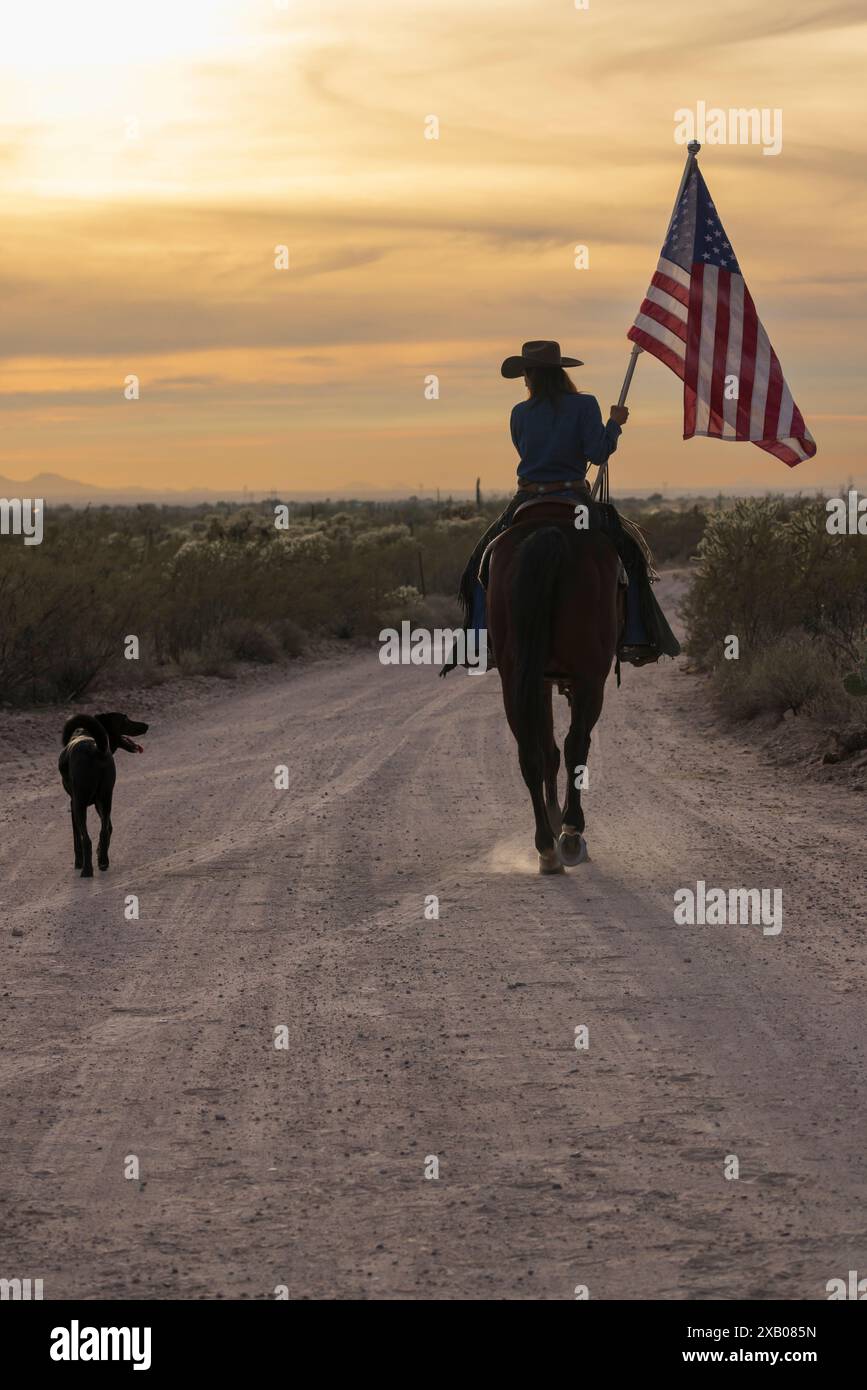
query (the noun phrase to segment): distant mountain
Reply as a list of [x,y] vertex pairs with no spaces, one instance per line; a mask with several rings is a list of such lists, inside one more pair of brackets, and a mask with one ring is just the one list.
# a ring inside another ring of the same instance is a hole
[[0,493],[5,496],[22,495],[58,498],[61,493],[65,497],[84,499],[99,490],[89,485],[53,473],[43,472],[26,481],[10,479],[0,476]]
[[[287,501],[350,500],[386,501],[406,499],[416,494],[412,487],[376,488],[363,483],[337,483],[328,489],[268,488],[218,490],[200,487],[178,490],[123,486],[96,486],[48,472],[42,472],[27,480],[16,480],[0,475],[0,498],[41,497],[50,505],[94,506],[143,504],[185,506],[223,501],[236,503],[255,502],[274,496]],[[632,498],[657,497],[661,500],[713,498],[718,495],[733,496],[763,495],[769,492],[793,494],[801,490],[797,487],[765,488],[758,486],[730,486],[721,488],[708,485],[701,489],[649,487],[630,492]],[[464,501],[474,496],[474,489],[443,489],[442,500]],[[485,497],[506,495],[510,490],[508,482],[501,487],[482,487]],[[808,485],[803,488],[805,495],[812,495],[819,489]],[[432,500],[433,491],[429,489],[422,495],[427,500]]]
[[[407,498],[414,493],[410,487],[375,488],[364,484],[336,484],[330,489],[267,488],[218,490],[200,487],[179,490],[121,486],[96,486],[48,472],[43,472],[28,480],[16,480],[0,475],[0,497],[42,497],[47,504],[85,506],[151,504],[181,506],[228,501],[236,503],[260,501],[273,496],[287,500],[302,501],[363,499],[382,501]],[[449,495],[457,501],[474,497],[474,489],[442,491],[443,500]],[[432,495],[428,490],[424,495],[429,500]]]
[[[52,473],[43,472],[27,480],[15,480],[0,475],[0,497],[42,497],[48,504],[81,506],[88,505],[118,505],[144,503],[184,506],[205,502],[215,503],[221,500],[236,502],[259,500],[274,494],[269,490],[217,490],[199,487],[181,490],[157,489],[129,486],[100,486],[88,484]],[[296,498],[321,497],[326,494],[290,491],[285,496]],[[341,495],[349,496],[349,490]]]

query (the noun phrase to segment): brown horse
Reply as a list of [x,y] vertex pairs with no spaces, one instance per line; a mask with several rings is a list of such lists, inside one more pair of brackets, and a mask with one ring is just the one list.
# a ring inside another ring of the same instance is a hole
[[[621,616],[618,577],[620,561],[612,542],[601,532],[575,530],[573,505],[545,502],[527,508],[527,520],[517,520],[491,544],[487,590],[487,618],[495,659],[501,675],[505,713],[518,745],[520,767],[531,796],[536,824],[535,842],[541,873],[560,873],[587,858],[581,792],[593,728],[602,710],[604,685],[614,659]],[[552,698],[554,684],[568,697],[571,710],[570,728],[564,743],[568,794],[561,814],[556,786],[561,758],[554,738]]]

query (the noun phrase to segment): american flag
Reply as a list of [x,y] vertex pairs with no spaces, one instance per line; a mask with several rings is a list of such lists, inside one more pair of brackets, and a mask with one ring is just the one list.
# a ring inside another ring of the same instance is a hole
[[684,439],[700,435],[728,440],[751,441],[792,467],[816,453],[815,443],[783,377],[781,366],[759,319],[736,258],[701,173],[694,161],[685,186],[675,206],[655,274],[628,338],[669,366],[684,382]]

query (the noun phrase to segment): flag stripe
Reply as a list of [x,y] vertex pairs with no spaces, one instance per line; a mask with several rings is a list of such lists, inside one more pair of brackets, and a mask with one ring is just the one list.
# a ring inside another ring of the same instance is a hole
[[648,318],[663,326],[682,341],[686,342],[686,319],[677,316],[653,300],[648,298],[643,301],[639,313],[639,318]]
[[671,352],[682,359],[684,354],[683,344],[680,338],[664,326],[647,316],[639,314],[636,319],[636,328],[640,328],[648,337],[657,341]]
[[764,440],[764,420],[770,373],[770,343],[760,321],[757,326],[756,359],[748,437],[751,440]]
[[649,353],[655,356],[671,369],[677,375],[682,378],[684,374],[684,360],[682,347],[679,343],[676,350],[637,326],[633,326],[627,336],[629,340],[636,343]]
[[792,435],[792,423],[793,401],[788,387],[784,380],[779,412],[779,438],[786,438]]
[[687,343],[685,383],[689,390],[689,395],[685,390],[685,403],[684,438],[692,437],[696,431],[696,403],[701,333],[704,265],[700,262],[695,266],[691,282],[689,316],[687,330]]
[[705,265],[703,269],[699,349],[699,357],[696,382],[696,414],[695,433],[706,435],[709,431],[710,392],[712,377],[719,276],[719,268],[713,265]]
[[658,272],[667,276],[688,291],[690,287],[691,277],[680,265],[662,256],[661,256],[658,263]]
[[762,440],[776,439],[780,436],[779,423],[780,407],[784,384],[781,367],[775,352],[769,344],[771,362],[768,394],[763,425]]
[[743,303],[744,315],[737,425],[737,438],[742,439],[749,438],[749,423],[751,411],[753,385],[755,374],[756,346],[758,323],[754,304],[748,290],[744,284],[743,291]]
[[724,389],[723,410],[724,420],[722,437],[726,439],[737,439],[737,421],[739,404],[743,326],[743,279],[739,276],[732,276],[730,280],[729,311],[729,337],[726,355],[725,374],[732,384]]
[[723,393],[729,334],[729,293],[730,277],[719,273],[717,289],[716,315],[713,328],[712,353],[712,367],[709,391],[710,416],[708,426],[708,433],[718,437],[722,434],[723,416]]
[[689,289],[658,269],[652,278],[651,284],[667,294],[686,308],[689,304]]
[[657,304],[685,325],[688,317],[688,304],[684,304],[681,299],[673,296],[664,289],[653,283],[648,290],[647,300]]

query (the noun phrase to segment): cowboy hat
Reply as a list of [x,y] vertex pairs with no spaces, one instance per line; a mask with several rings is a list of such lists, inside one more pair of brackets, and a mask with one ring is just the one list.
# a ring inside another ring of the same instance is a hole
[[510,356],[503,361],[501,368],[502,377],[515,378],[522,376],[527,368],[535,365],[569,367],[584,365],[579,359],[561,356],[560,344],[555,341],[539,340],[524,343],[520,355]]

